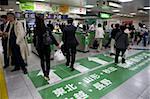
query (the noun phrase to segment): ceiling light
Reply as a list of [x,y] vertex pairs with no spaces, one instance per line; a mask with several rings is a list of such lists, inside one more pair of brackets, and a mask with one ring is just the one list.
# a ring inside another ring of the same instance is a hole
[[130,15],[136,15],[136,13],[130,13]]
[[14,9],[7,9],[10,11],[14,11]]
[[20,2],[18,1],[16,1],[16,4],[20,4]]
[[119,12],[121,11],[117,9],[115,10],[111,10],[114,12]]
[[150,10],[150,7],[145,7],[142,9],[149,10]]
[[123,14],[118,13],[115,15],[122,16],[123,16]]
[[87,9],[88,12],[91,12],[91,9]]
[[34,0],[37,1],[46,1],[44,0]]
[[140,10],[137,12],[147,14],[149,13],[143,10]]
[[130,2],[134,0],[132,0],[117,0],[120,2]]
[[122,6],[120,4],[112,2],[109,2],[109,6],[115,7],[118,8],[122,8]]
[[93,5],[86,5],[83,7],[89,8],[93,8],[95,6]]

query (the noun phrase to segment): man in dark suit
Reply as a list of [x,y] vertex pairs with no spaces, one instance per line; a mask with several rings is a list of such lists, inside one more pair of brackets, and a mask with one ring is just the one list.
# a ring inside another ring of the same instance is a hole
[[[66,60],[67,58],[66,66],[69,66],[70,64],[71,71],[74,71],[74,67],[73,66],[75,61],[76,55],[76,48],[78,44],[78,42],[75,36],[76,31],[76,27],[74,26],[73,25],[73,19],[72,18],[68,18],[67,23],[68,21],[68,25],[63,29],[63,33],[62,40],[64,43],[64,47],[66,51]],[[71,61],[71,65],[70,63]]]
[[9,26],[7,22],[9,22],[7,20],[7,16],[6,15],[3,15],[2,14],[1,19],[3,23],[3,24],[0,25],[0,30],[2,33],[1,32],[2,42],[3,49],[4,59],[4,68],[7,68],[9,65],[9,59],[7,55],[7,42],[8,38],[7,37],[4,33],[8,32],[9,30]]

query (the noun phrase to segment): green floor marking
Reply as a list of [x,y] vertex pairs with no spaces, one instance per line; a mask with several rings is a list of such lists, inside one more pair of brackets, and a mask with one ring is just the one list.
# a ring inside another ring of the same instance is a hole
[[42,77],[44,76],[39,75],[41,76],[37,76],[40,71],[41,70],[36,70],[38,71],[35,71],[28,73],[28,75],[32,82],[36,88],[41,87],[44,85],[48,85],[49,83]]
[[[80,99],[98,99],[114,89],[133,76],[137,73],[144,69],[144,68],[149,66],[150,59],[149,52],[144,52],[137,54],[127,59],[127,61],[131,59],[132,58],[138,59],[138,62],[136,59],[136,62],[127,68],[124,68],[112,63],[103,67],[96,69],[84,74],[78,76],[65,81],[64,81],[52,86],[39,91],[43,99]],[[144,53],[146,54],[143,54]],[[133,65],[135,66],[132,66]]]
[[[59,64],[61,65],[57,65],[51,69],[54,69],[54,73],[58,75],[59,77],[63,79],[69,77],[80,73],[80,72],[76,70],[72,72],[70,68],[66,66],[64,65],[66,64]],[[38,71],[33,71],[28,74],[28,76],[31,80],[36,88],[38,88],[49,84],[44,78],[42,75],[37,76],[40,71],[41,70],[36,70]],[[102,64],[95,63],[97,62],[88,61],[88,58],[84,58],[77,60],[76,63],[79,63],[89,69],[91,69],[101,65]],[[112,58],[102,55],[98,56],[99,58],[103,60],[103,59],[107,61],[109,60]],[[107,59],[108,57],[108,60]]]
[[76,62],[78,62],[82,65],[90,69],[94,68],[100,65],[101,64],[95,63],[97,62],[88,61],[88,58],[84,58],[84,59],[77,60]]
[[114,60],[113,58],[106,56],[103,55],[105,54],[100,54],[95,56],[98,57],[98,58],[108,62],[110,62]]
[[62,64],[57,66],[53,69],[57,70],[54,72],[60,77],[63,79],[69,77],[73,75],[75,75],[81,72],[76,71],[76,70],[72,72],[71,73],[71,69],[63,64]]

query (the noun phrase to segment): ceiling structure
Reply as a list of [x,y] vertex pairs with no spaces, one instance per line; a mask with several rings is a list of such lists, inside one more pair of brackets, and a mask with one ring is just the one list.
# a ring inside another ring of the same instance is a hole
[[[150,2],[149,4],[149,0],[134,0],[130,2],[120,2],[120,4],[121,6],[122,4],[122,8],[114,8],[112,7],[106,10],[100,9],[96,7],[92,8],[92,11],[100,11],[104,12],[102,11],[106,12],[105,11],[110,13],[117,14],[112,12],[114,11],[111,10],[120,10],[120,12],[116,12],[122,14],[124,14],[128,15],[128,14],[132,13],[136,14],[135,13],[139,16],[140,15],[145,15],[143,16],[148,15],[149,15],[150,10],[145,10],[147,14],[145,14],[139,13],[139,10],[137,9],[142,9],[146,6],[149,6]],[[98,0],[87,0],[87,4],[90,5],[95,5],[97,1]],[[108,1],[112,1],[119,2],[118,0],[107,0]],[[106,1],[106,0],[102,0],[105,1]]]
[[[150,10],[149,12],[149,10],[146,10],[146,13],[148,14],[142,14],[138,12],[138,9],[143,9],[144,6],[149,6],[150,2],[149,4],[149,0],[134,0],[130,2],[122,2],[120,3],[119,0],[19,0],[22,1],[39,1],[44,2],[42,1],[46,2],[58,4],[64,4],[72,6],[85,7],[85,5],[94,5],[94,7],[92,9],[88,10],[89,12],[90,13],[95,14],[93,13],[102,12],[106,12],[111,13],[115,15],[117,14],[112,11],[113,10],[120,10],[120,12],[118,13],[123,14],[129,15],[131,13],[135,14],[136,12],[136,15],[149,15]],[[96,4],[97,6],[97,1],[103,2],[104,1],[112,1],[119,2],[121,6],[123,7],[121,8],[114,8],[112,7],[108,8],[104,9],[106,8],[102,9],[101,7],[97,7]]]

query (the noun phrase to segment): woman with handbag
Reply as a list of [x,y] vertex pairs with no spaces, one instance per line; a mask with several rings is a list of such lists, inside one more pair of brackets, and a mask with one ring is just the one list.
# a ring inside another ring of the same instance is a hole
[[36,49],[39,55],[41,63],[41,66],[45,79],[49,80],[50,78],[49,79],[50,65],[50,53],[51,51],[50,44],[54,43],[56,46],[59,46],[58,42],[56,40],[53,35],[52,36],[51,30],[47,29],[44,23],[44,18],[40,17],[41,16],[36,16],[36,26],[34,35],[35,39],[35,43]]

